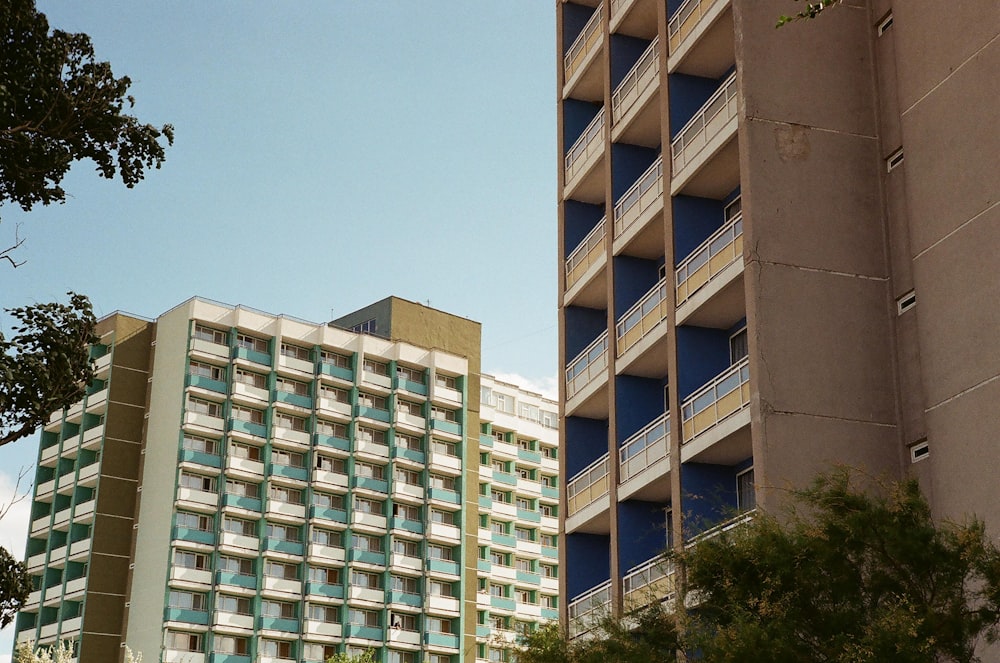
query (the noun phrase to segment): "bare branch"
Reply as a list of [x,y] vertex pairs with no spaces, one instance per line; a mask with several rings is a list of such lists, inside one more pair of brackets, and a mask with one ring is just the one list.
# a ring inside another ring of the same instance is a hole
[[18,262],[9,254],[23,245],[27,238],[20,237],[19,231],[22,224],[18,223],[15,227],[15,241],[14,245],[0,252],[0,260],[6,259],[11,265],[15,269],[27,261],[22,261]]

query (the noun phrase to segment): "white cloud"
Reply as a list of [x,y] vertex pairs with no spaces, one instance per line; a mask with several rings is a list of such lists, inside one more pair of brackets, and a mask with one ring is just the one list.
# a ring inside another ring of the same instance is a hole
[[547,376],[539,378],[530,378],[514,373],[494,373],[493,375],[498,381],[505,382],[518,386],[528,391],[532,391],[541,394],[547,398],[554,400],[558,399],[558,383],[555,376]]

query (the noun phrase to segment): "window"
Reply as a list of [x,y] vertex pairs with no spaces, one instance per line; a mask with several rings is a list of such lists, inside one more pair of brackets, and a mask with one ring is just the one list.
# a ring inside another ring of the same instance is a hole
[[557,578],[557,569],[555,566],[547,564],[539,564],[540,575],[549,578]]
[[531,404],[521,402],[523,403],[519,403],[518,412],[518,417],[533,422],[540,422],[540,411],[538,406]]
[[259,485],[232,479],[228,479],[226,483],[226,493],[234,496],[251,498],[255,499],[259,497]]
[[489,584],[489,592],[490,596],[503,598],[506,597],[506,588],[502,585],[494,583]]
[[348,437],[346,425],[341,423],[322,421],[324,420],[316,420],[316,432],[322,435],[344,439]]
[[229,455],[234,458],[240,458],[256,462],[260,462],[261,458],[261,449],[255,446],[231,442],[229,448]]
[[335,352],[326,350],[320,350],[320,359],[322,363],[335,367],[345,369],[351,369],[351,365],[352,361],[350,356]]
[[530,511],[534,510],[531,500],[525,498],[518,497],[516,500],[516,508],[522,510],[526,511]]
[[549,534],[540,534],[540,545],[547,547],[557,547],[557,536]]
[[271,456],[271,460],[272,464],[298,468],[304,468],[305,464],[305,458],[304,454],[280,449],[272,449]]
[[225,381],[225,369],[221,367],[215,366],[194,361],[189,362],[189,371],[190,375],[217,381]]
[[214,527],[214,520],[212,516],[178,511],[176,515],[176,526],[199,531],[212,531]]
[[535,471],[531,469],[522,467],[517,467],[516,472],[519,478],[523,480],[530,481],[535,481]]
[[267,379],[265,375],[254,373],[238,368],[237,368],[235,372],[234,382],[260,389],[265,389],[267,384]]
[[507,473],[509,466],[507,462],[498,460],[492,460],[491,465],[493,470],[498,472]]
[[228,345],[228,333],[224,331],[204,326],[205,325],[195,324],[193,336],[196,340],[200,340],[220,345]]
[[434,580],[429,581],[429,591],[430,595],[450,598],[454,596],[453,587],[451,583],[447,583]]
[[270,499],[281,502],[298,505],[303,504],[303,492],[300,490],[278,485],[271,485],[269,493]]
[[169,631],[167,635],[167,648],[175,650],[195,652],[201,652],[203,648],[203,635],[196,633]]
[[737,486],[737,509],[741,512],[748,511],[756,507],[754,484],[754,472],[752,467],[738,474],[736,478]]
[[389,369],[388,363],[381,362],[370,358],[365,358],[363,362],[363,371],[382,376],[388,376],[389,374],[388,367]]
[[232,415],[234,419],[258,425],[264,425],[264,413],[265,412],[235,405],[232,408]]
[[222,404],[195,398],[189,396],[187,407],[188,411],[195,413],[218,418],[222,417]]
[[298,381],[287,379],[289,378],[278,377],[276,381],[276,387],[277,391],[300,396],[309,396],[309,385]]
[[370,428],[358,425],[356,438],[360,441],[382,445],[387,445],[385,431]]
[[403,434],[397,432],[395,436],[395,443],[398,447],[416,451],[423,451],[423,440],[419,437]]
[[434,632],[448,634],[452,633],[452,623],[450,619],[446,619],[430,616],[425,617],[426,629],[430,632]]
[[509,555],[505,553],[494,551],[490,551],[490,560],[492,564],[499,566],[508,567],[510,566],[509,559]]
[[208,556],[204,554],[181,550],[175,550],[174,559],[174,565],[178,567],[200,570],[208,570]]
[[457,390],[457,377],[439,373],[435,373],[435,384],[440,387],[443,387],[448,389]]
[[355,461],[354,466],[354,472],[355,476],[380,480],[385,480],[384,466],[375,465],[359,461]]
[[419,472],[401,467],[397,466],[394,471],[394,477],[395,481],[409,485],[420,486],[421,484],[421,476]]
[[267,560],[265,564],[264,573],[265,576],[281,579],[294,580],[298,580],[298,569],[297,565]]
[[427,549],[427,555],[429,559],[435,559],[447,561],[453,561],[453,552],[451,548],[432,544],[428,544]]
[[218,455],[218,444],[216,440],[209,439],[185,434],[182,441],[182,448],[186,450],[205,454],[214,455]]
[[487,660],[491,663],[507,663],[507,654],[505,650],[498,649],[490,646],[487,650]]
[[354,570],[351,575],[351,585],[366,589],[381,589],[382,585],[381,580],[381,575],[376,573],[364,571]]
[[557,517],[557,506],[548,504],[540,504],[539,509],[542,516],[549,517]]
[[319,492],[313,492],[312,497],[312,504],[317,507],[344,510],[344,500],[343,495]]
[[213,650],[219,653],[236,655],[241,656],[249,656],[249,641],[247,637],[241,637],[218,634],[214,637],[213,644]]
[[535,603],[533,596],[533,592],[529,590],[517,589],[515,592],[515,599],[518,603],[531,604]]
[[432,442],[432,450],[436,453],[454,457],[459,457],[458,448],[456,443],[434,439]]
[[508,618],[504,616],[496,615],[492,615],[490,618],[490,625],[493,630],[504,631],[508,630]]
[[309,362],[311,353],[309,349],[285,343],[281,343],[280,348],[280,354],[283,356]]
[[356,512],[380,515],[384,515],[384,506],[382,502],[358,496],[354,496],[354,509]]
[[508,523],[497,521],[491,521],[490,525],[490,529],[493,534],[506,535],[508,532]]
[[239,333],[237,335],[237,346],[243,349],[263,353],[268,353],[269,349],[267,340],[256,338],[245,334]]
[[268,539],[272,539],[280,541],[297,542],[300,540],[300,532],[298,527],[273,523],[268,523],[266,529],[266,535]]
[[180,475],[180,487],[205,492],[217,492],[217,479],[214,477],[203,476],[182,471]]
[[264,599],[261,603],[261,615],[265,617],[288,619],[295,619],[295,604],[289,602],[277,601],[270,599]]
[[413,368],[397,364],[396,370],[397,372],[397,377],[414,383],[422,384],[426,384],[426,374],[423,368]]
[[455,525],[455,514],[452,512],[442,511],[435,509],[430,509],[430,522],[448,525]]
[[519,438],[517,441],[518,448],[524,450],[529,451],[533,451],[533,443],[529,440]]
[[[418,663],[415,652],[406,652],[391,650],[388,651],[388,663]],[[417,630],[414,628],[412,629],[403,629],[406,630]]]
[[224,556],[219,557],[219,570],[224,572],[231,573],[236,575],[251,576],[255,575],[253,560],[249,559]]
[[387,399],[383,396],[362,392],[358,392],[358,405],[369,408],[386,410],[387,408]]
[[729,341],[730,347],[730,357],[731,365],[734,365],[744,358],[748,356],[748,343],[747,330],[744,326],[744,328],[732,336]]
[[553,459],[557,458],[557,451],[555,447],[546,446],[542,446],[541,449],[542,456],[545,458]]
[[552,476],[542,475],[541,480],[542,486],[545,487],[553,488],[557,487],[557,481],[556,477]]
[[260,639],[260,654],[263,656],[284,659],[294,659],[293,648],[293,643],[288,641],[283,641],[264,639]]
[[409,557],[419,557],[419,548],[417,542],[401,539],[393,539],[392,546],[393,553],[396,554]]
[[323,385],[320,388],[320,397],[342,403],[348,403],[350,398],[349,392],[345,389]]
[[340,584],[340,569],[335,568],[315,567],[309,568],[309,581],[327,584]]
[[516,559],[516,570],[527,573],[535,573],[534,568],[532,560],[520,559]]
[[503,431],[495,430],[492,433],[493,439],[494,437],[495,442],[506,443],[507,441],[508,433]]
[[382,553],[383,549],[382,539],[379,537],[361,534],[352,534],[352,548],[364,552]]
[[452,663],[452,659],[450,655],[444,654],[436,654],[432,653],[427,655],[427,663]]
[[336,623],[340,621],[338,606],[311,604],[308,609],[309,619],[329,623]]
[[391,583],[391,589],[397,592],[409,594],[418,594],[419,592],[417,579],[409,577],[392,575],[390,579]]
[[330,457],[321,455],[316,456],[317,469],[342,474],[346,474],[346,467],[344,459]]
[[533,626],[531,622],[526,622],[516,621],[514,627],[514,632],[521,636],[526,636],[533,632]]
[[256,522],[232,517],[226,515],[223,520],[223,531],[243,536],[252,537],[256,537]]
[[349,608],[348,613],[348,621],[350,624],[368,627],[373,627],[377,628],[379,625],[378,613],[374,611],[355,608]]
[[316,544],[324,546],[335,547],[342,547],[342,536],[341,532],[319,528],[312,528],[311,541]]
[[496,392],[494,394],[496,402],[494,406],[497,410],[510,414],[514,413],[515,400],[512,396]]
[[303,417],[296,416],[280,412],[276,412],[274,416],[274,426],[285,428],[295,431],[303,432],[306,431],[306,419]]
[[420,522],[420,507],[410,505],[395,503],[393,506],[393,516],[405,520],[415,521]]
[[525,541],[533,541],[535,537],[534,536],[534,531],[527,528],[515,527],[515,535],[518,540]]
[[[336,645],[324,645],[316,643],[305,643],[303,646],[303,657],[305,661],[316,662],[324,662],[336,656],[338,652]],[[332,617],[322,621],[335,622],[340,622],[335,612]],[[326,606],[315,606],[318,608],[326,608]]]
[[457,415],[455,411],[437,407],[432,405],[431,410],[431,415],[433,419],[441,421],[457,422]]
[[401,399],[397,401],[397,412],[411,415],[417,417],[422,417],[422,406],[420,403],[412,402]]
[[449,476],[436,475],[432,474],[429,478],[430,486],[435,489],[451,491],[456,491],[456,483],[454,478]]
[[175,590],[169,592],[168,605],[171,608],[201,612],[206,612],[207,598],[204,594]]
[[556,596],[544,594],[540,596],[540,603],[543,608],[554,609],[558,609],[558,600]]

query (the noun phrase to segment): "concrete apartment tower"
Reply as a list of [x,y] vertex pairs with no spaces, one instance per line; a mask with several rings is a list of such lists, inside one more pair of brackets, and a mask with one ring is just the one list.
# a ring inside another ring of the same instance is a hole
[[555,402],[480,374],[480,323],[392,297],[325,325],[194,298],[150,321],[115,313],[99,322],[100,344],[94,347],[98,377],[79,404],[51,416],[42,434],[26,559],[35,589],[16,621],[17,639],[44,645],[67,639],[81,663],[121,661],[124,643],[153,661],[196,663],[320,663],[336,653],[373,650],[379,663],[458,663],[506,656],[502,642],[557,616],[558,463]]
[[778,505],[781,487],[801,484],[836,462],[892,477],[917,475],[940,518],[975,512],[1000,532],[996,443],[1000,436],[1000,204],[1000,143],[995,102],[1000,98],[1000,4],[990,0],[945,4],[931,0],[849,0],[825,10],[818,19],[774,29],[777,17],[803,8],[785,0],[579,0],[556,2],[558,63],[560,319],[562,469],[566,479],[561,556],[564,610],[574,634],[588,629],[588,618],[673,589],[658,556],[667,546],[680,546],[735,512]]

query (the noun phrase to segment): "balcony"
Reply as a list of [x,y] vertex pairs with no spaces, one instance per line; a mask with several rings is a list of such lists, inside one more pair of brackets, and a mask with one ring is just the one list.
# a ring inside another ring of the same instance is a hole
[[610,7],[610,32],[648,39],[656,37],[657,3],[652,0],[611,0]]
[[692,324],[705,327],[728,328],[746,314],[743,283],[744,264],[743,257],[743,233],[742,214],[737,211],[733,217],[682,261],[676,272],[676,299],[678,324]]
[[672,171],[671,195],[683,194],[708,198],[722,199],[739,185],[739,148],[736,140],[738,120],[738,88],[735,72],[726,80],[676,136],[671,143]]
[[612,115],[612,141],[656,148],[661,143],[661,121],[659,113],[660,67],[660,57],[659,40],[655,38],[633,67],[615,89],[611,97]]
[[608,580],[580,595],[571,600],[568,605],[569,633],[571,638],[579,637],[594,627],[600,619],[610,614],[611,592],[611,584]]
[[609,455],[605,454],[578,473],[567,482],[567,507],[566,532],[577,531],[596,533],[607,533],[609,525],[609,488]]
[[658,556],[630,569],[622,579],[624,603],[626,610],[633,610],[663,600],[673,600],[675,596],[675,570],[673,564],[662,556]]
[[595,227],[568,256],[565,262],[565,297],[567,304],[571,301],[579,305],[595,308],[602,308],[606,299],[606,284],[602,278],[594,278],[603,273],[606,263],[607,234],[606,229],[606,219],[602,218]]
[[601,98],[603,78],[598,67],[593,65],[603,40],[602,20],[603,16],[602,8],[598,7],[564,55],[564,84],[563,97],[573,96],[577,98],[594,101]]
[[620,318],[616,324],[616,343],[617,355],[620,359],[616,368],[619,373],[623,372],[646,377],[664,377],[667,373],[666,352],[650,352],[654,345],[666,334],[666,326],[660,328],[660,324],[667,319],[669,308],[667,283],[665,277],[655,285]]
[[730,0],[686,0],[668,21],[668,35],[669,47],[668,72],[681,73],[711,78],[718,78],[735,63],[735,46],[733,18]]
[[608,335],[605,331],[569,363],[565,373],[566,385],[566,413],[600,418],[606,413],[607,407],[606,398],[601,398],[607,383],[608,349]]
[[662,480],[670,470],[669,451],[670,422],[669,413],[664,413],[655,419],[642,429],[628,438],[619,449],[620,469],[620,477],[619,500],[630,498],[656,502],[669,500],[669,482]]
[[604,182],[597,167],[604,160],[605,144],[604,138],[605,112],[603,107],[591,121],[571,147],[565,157],[565,184],[564,197],[594,204],[602,204],[605,199]]
[[664,248],[662,223],[658,223],[663,209],[663,173],[662,158],[658,157],[653,163],[622,196],[614,206],[614,245],[613,250],[616,255],[624,251],[633,256],[649,258],[658,258],[663,255]]
[[748,357],[729,368],[684,401],[681,406],[682,422],[682,462],[693,461],[727,465],[738,462],[751,454],[749,424],[750,382]]

